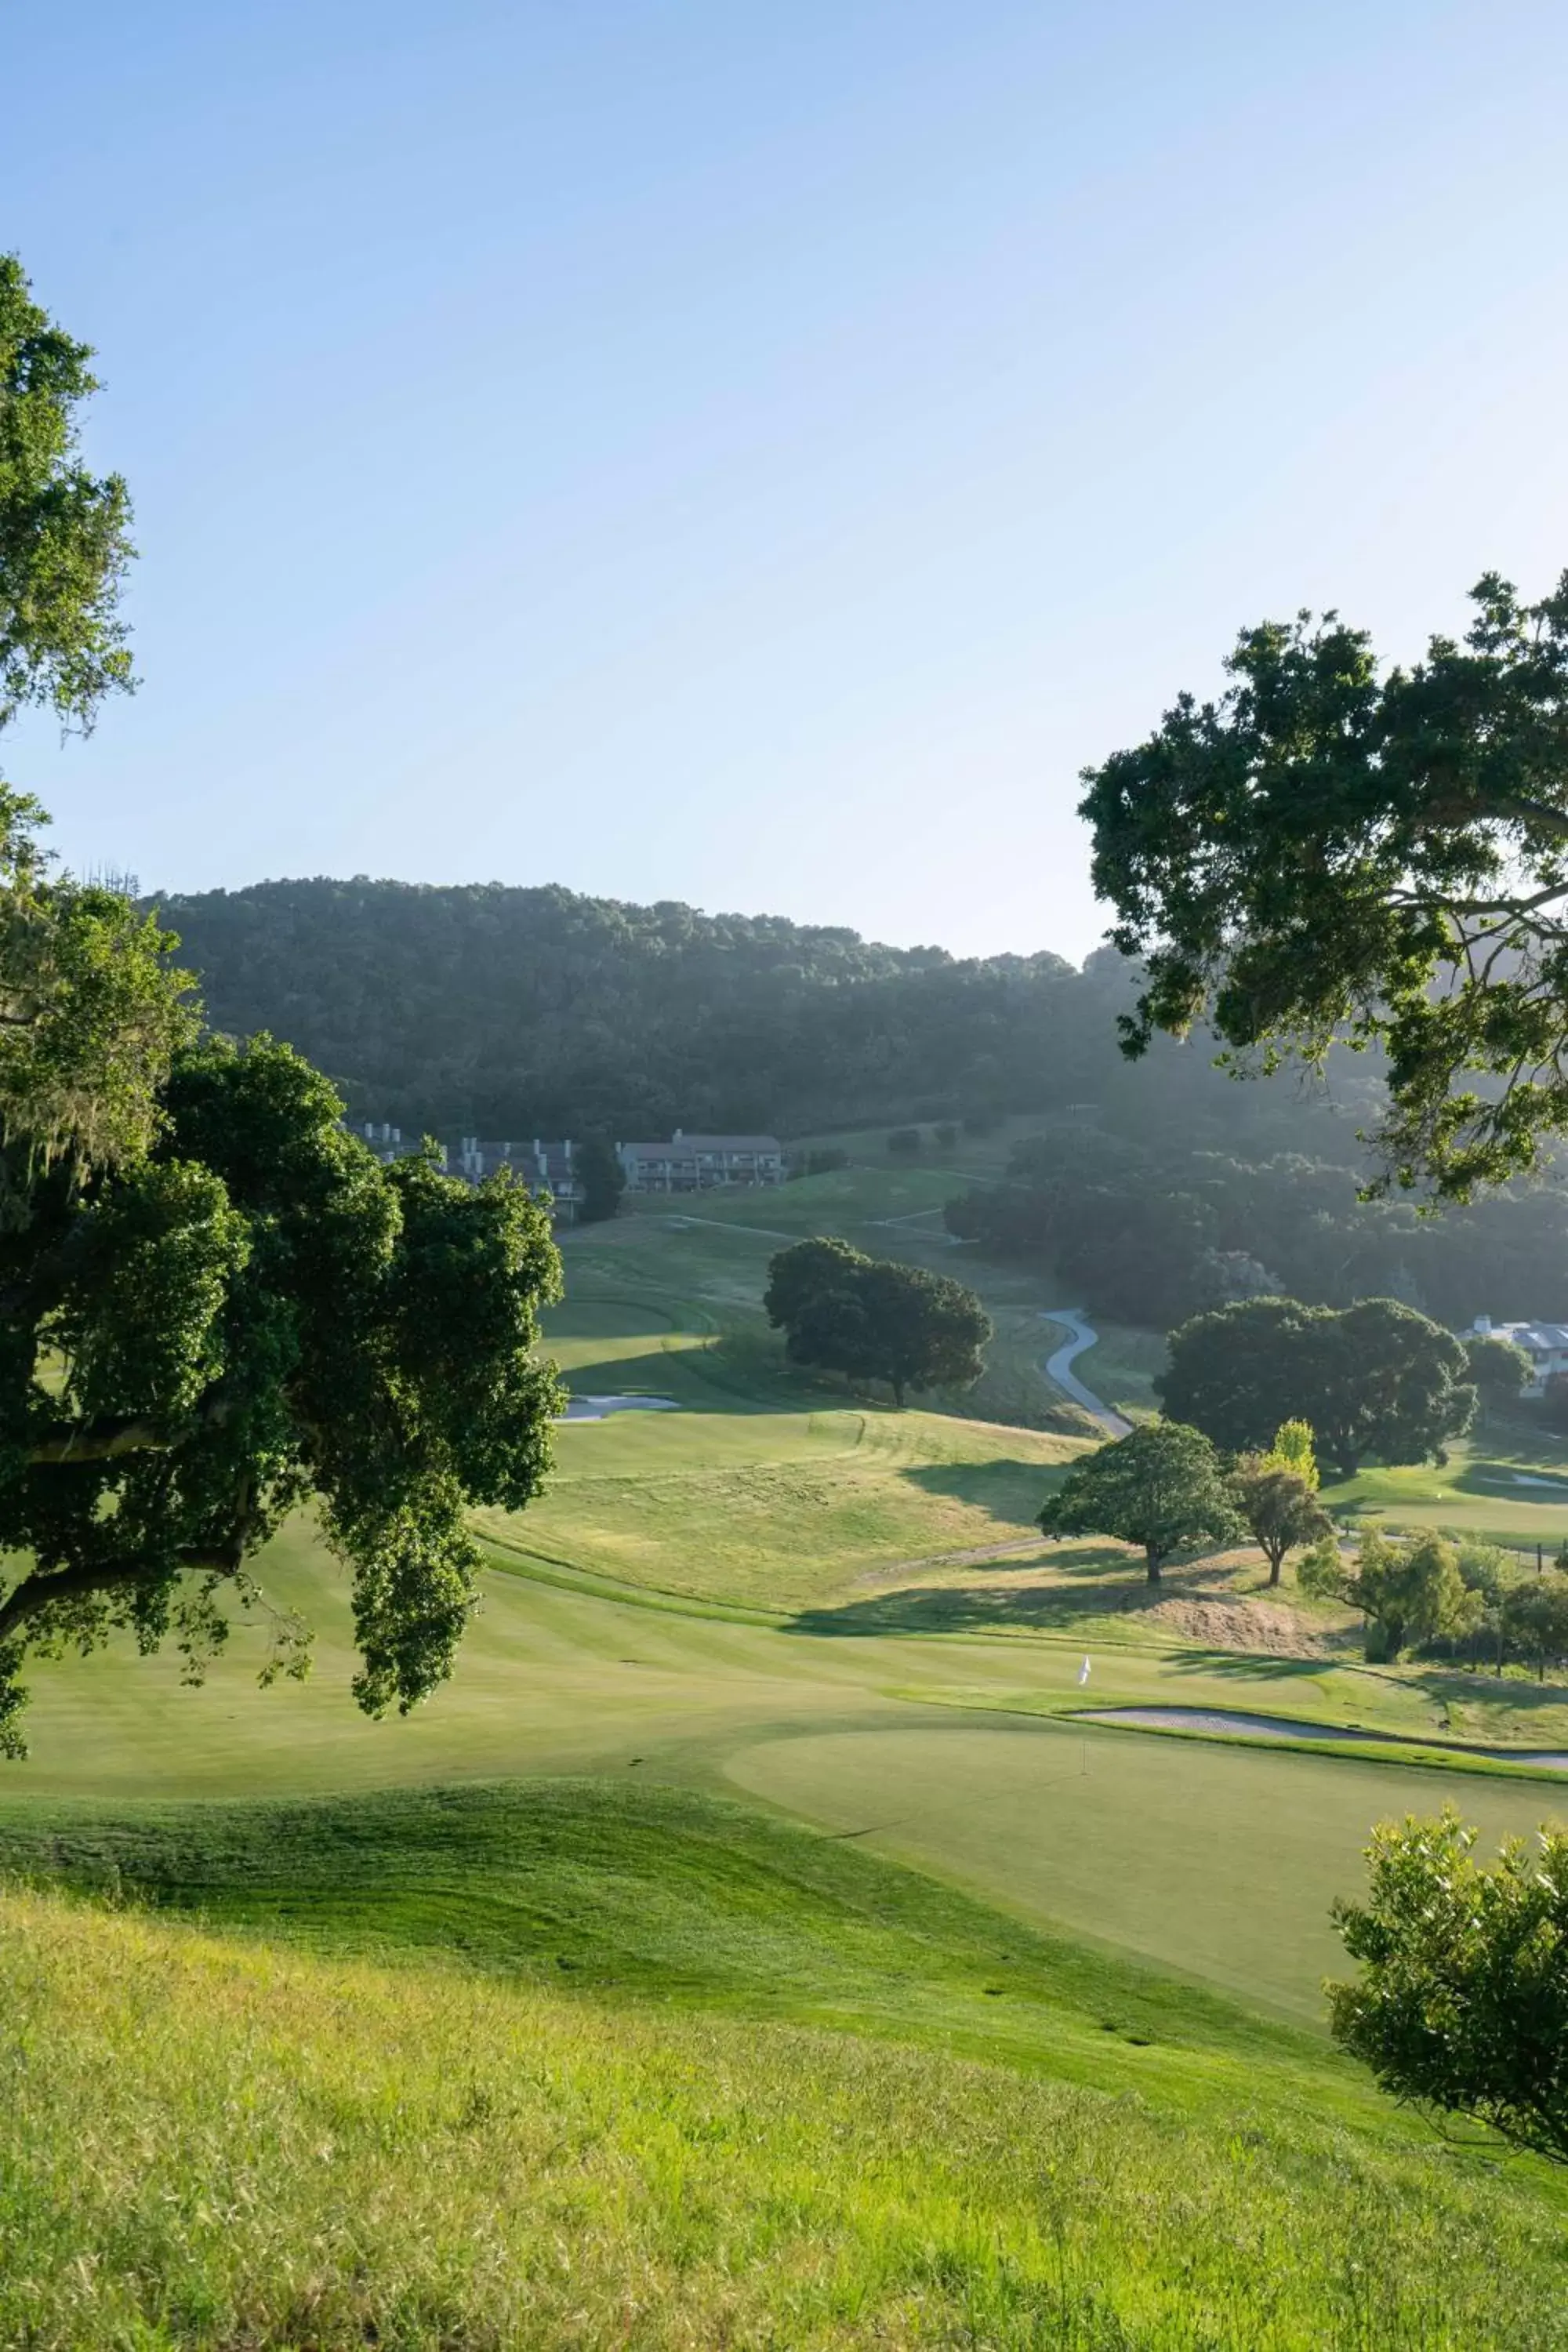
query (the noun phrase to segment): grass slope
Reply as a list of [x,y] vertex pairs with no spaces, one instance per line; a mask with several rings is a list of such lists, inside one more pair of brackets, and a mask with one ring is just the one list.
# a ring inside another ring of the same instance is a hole
[[[847,1847],[703,1800],[579,1783],[279,1807],[143,1809],[33,1824],[79,1877],[106,1872],[218,1919],[309,1939],[310,1953],[81,1908],[19,1889],[1,1896],[0,2340],[22,2346],[226,2352],[241,2346],[451,2347],[936,2345],[1078,2346],[1087,2352],[1551,2347],[1568,2326],[1561,2183],[1424,2139],[1326,2053],[1226,2008],[1057,1945]],[[869,2040],[779,2021],[811,1989],[832,2021],[869,2029]],[[369,1942],[405,1954],[392,1972],[326,1950]],[[463,1973],[418,1964],[444,1947],[468,1958]]]
[[1384,2117],[1358,2074],[1331,2060],[1322,2047],[1168,1977],[1042,1934],[936,1880],[868,1853],[858,1844],[707,1793],[603,1777],[476,1783],[270,1803],[0,1807],[0,1877],[47,1882],[332,1950],[443,1959],[595,1993],[845,2026],[1137,2088],[1157,2074],[1178,2105],[1203,2105],[1226,2066],[1271,2060],[1295,2069],[1305,2094],[1381,2126]]

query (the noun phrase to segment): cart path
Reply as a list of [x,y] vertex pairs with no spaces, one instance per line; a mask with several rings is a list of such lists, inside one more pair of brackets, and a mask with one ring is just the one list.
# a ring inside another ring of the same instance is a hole
[[1111,1438],[1121,1438],[1131,1434],[1132,1424],[1090,1391],[1070,1369],[1076,1358],[1097,1343],[1098,1334],[1078,1311],[1067,1308],[1041,1312],[1043,1319],[1067,1328],[1072,1336],[1044,1362],[1045,1375],[1091,1414]]

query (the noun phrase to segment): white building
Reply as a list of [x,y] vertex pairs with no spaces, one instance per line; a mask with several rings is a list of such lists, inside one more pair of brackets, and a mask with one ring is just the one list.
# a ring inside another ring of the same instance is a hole
[[1556,1373],[1568,1373],[1568,1325],[1557,1323],[1494,1322],[1488,1317],[1478,1317],[1472,1328],[1472,1335],[1498,1337],[1510,1341],[1531,1357],[1534,1375],[1522,1392],[1529,1397],[1542,1394],[1548,1378]]
[[616,1146],[629,1192],[639,1193],[689,1192],[776,1185],[784,1181],[784,1153],[778,1138],[757,1135],[689,1135],[679,1128],[668,1140],[621,1143]]

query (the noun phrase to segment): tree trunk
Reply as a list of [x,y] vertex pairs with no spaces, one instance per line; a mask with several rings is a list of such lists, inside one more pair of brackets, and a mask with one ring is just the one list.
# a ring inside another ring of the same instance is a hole
[[1270,1570],[1268,1581],[1268,1589],[1279,1586],[1284,1552],[1266,1549]]
[[900,1378],[894,1377],[890,1382],[896,1409],[900,1411],[904,1410],[905,1395],[904,1381]]
[[1161,1574],[1163,1554],[1157,1551],[1153,1547],[1146,1546],[1146,1581],[1152,1586],[1158,1586],[1161,1582]]

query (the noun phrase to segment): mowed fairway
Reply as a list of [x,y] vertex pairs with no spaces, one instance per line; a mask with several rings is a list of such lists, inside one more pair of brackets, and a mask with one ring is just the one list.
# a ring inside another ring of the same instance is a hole
[[[268,1567],[278,1598],[309,1610],[320,1628],[318,1669],[306,1686],[254,1687],[266,1633],[244,1626],[203,1690],[182,1689],[174,1659],[67,1659],[39,1673],[29,1727],[35,1754],[0,1786],[5,1803],[300,1794],[535,1774],[591,1775],[719,1790],[772,1806],[970,1889],[1033,1926],[1059,1928],[1214,1983],[1274,2013],[1319,2017],[1319,1979],[1336,1957],[1326,1906],[1361,1883],[1360,1848],[1376,1819],[1455,1799],[1492,1834],[1526,1830],[1568,1803],[1557,1785],[1161,1738],[1007,1711],[1065,1703],[1076,1690],[1077,1649],[1062,1641],[803,1633],[637,1597],[623,1601],[502,1571],[492,1575],[453,1683],[411,1719],[369,1723],[352,1707],[348,1613],[338,1576],[301,1524]],[[1280,1705],[1280,1678],[1229,1662],[1131,1652],[1098,1660],[1096,1703],[1172,1698],[1194,1705]],[[1291,1706],[1344,1708],[1337,1677],[1291,1692]]]
[[[1085,1441],[918,1407],[900,1414],[790,1370],[760,1308],[768,1257],[781,1241],[736,1219],[712,1223],[649,1213],[584,1237],[566,1252],[571,1297],[549,1319],[549,1344],[575,1394],[649,1395],[674,1401],[678,1412],[619,1412],[601,1422],[565,1424],[557,1436],[557,1473],[550,1493],[522,1516],[482,1512],[478,1524],[498,1541],[556,1562],[658,1590],[786,1612],[845,1589],[867,1571],[1026,1540],[1049,1486]],[[753,1215],[784,1213],[772,1197]]]
[[[964,1418],[955,1399],[905,1414],[817,1388],[785,1367],[759,1305],[775,1232],[831,1221],[804,1184],[697,1223],[646,1213],[572,1238],[567,1254],[572,1294],[551,1340],[577,1392],[668,1395],[680,1410],[563,1427],[553,1487],[525,1515],[482,1517],[496,1559],[452,1683],[409,1720],[365,1721],[348,1696],[354,1664],[344,1580],[301,1517],[263,1563],[268,1589],[320,1629],[312,1681],[257,1690],[268,1637],[263,1620],[244,1621],[204,1689],[181,1688],[176,1657],[67,1659],[39,1667],[28,1727],[34,1758],[0,1781],[5,1802],[302,1795],[527,1776],[587,1776],[722,1793],[774,1809],[963,1886],[1014,1915],[1210,1982],[1272,2012],[1321,2019],[1320,1979],[1338,1956],[1327,1909],[1362,1884],[1361,1847],[1377,1819],[1456,1799],[1490,1838],[1568,1810],[1561,1784],[1068,1727],[1053,1714],[1075,1702],[1082,1650],[1092,1643],[1094,1705],[1157,1701],[1278,1711],[1428,1736],[1446,1700],[1415,1675],[1372,1672],[1342,1658],[1243,1657],[1117,1619],[1101,1589],[1117,1566],[1061,1554],[1059,1610],[1037,1605],[1040,1546],[1029,1534],[1038,1500],[1082,1441]],[[1465,1700],[1464,1738],[1529,1738],[1531,1707],[1555,1696],[1513,1681]],[[818,1181],[858,1238],[876,1243],[866,1171]],[[920,1172],[879,1181],[887,1215],[908,1191],[932,1185]],[[1095,1612],[1089,1630],[1071,1613],[1076,1588]]]

